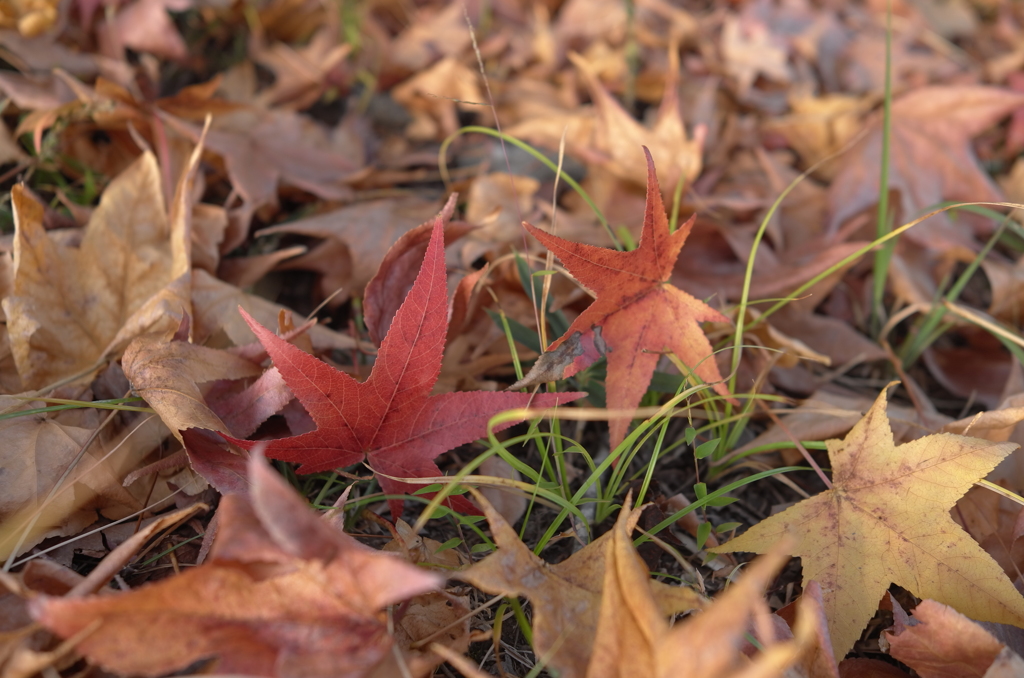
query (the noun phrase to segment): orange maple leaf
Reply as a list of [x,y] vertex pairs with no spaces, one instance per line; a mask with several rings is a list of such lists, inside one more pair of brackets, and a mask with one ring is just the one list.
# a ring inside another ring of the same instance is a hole
[[[557,355],[569,363],[556,378],[566,378],[593,363],[600,355],[598,347],[603,341],[607,357],[607,406],[614,409],[635,409],[646,391],[661,353],[671,351],[706,383],[713,383],[715,391],[727,398],[731,395],[714,360],[711,346],[699,324],[705,321],[729,322],[724,315],[667,282],[695,220],[693,216],[674,232],[670,232],[652,156],[645,145],[648,171],[647,200],[641,239],[636,250],[621,252],[565,240],[523,222],[527,230],[557,256],[579,282],[597,294],[597,298],[572,324],[565,334],[548,347],[549,354],[566,345]],[[629,423],[626,419],[613,419],[610,424],[612,448],[624,439]],[[531,380],[529,375],[517,387],[546,379]]]
[[717,552],[750,551],[764,553],[786,532],[798,537],[792,554],[802,558],[804,584],[813,579],[820,583],[835,656],[840,659],[849,651],[876,610],[879,599],[892,582],[919,596],[948,604],[974,619],[1024,626],[1024,599],[994,560],[949,516],[952,505],[1017,446],[946,433],[930,435],[896,447],[886,412],[885,390],[867,413],[843,440],[826,441],[833,470],[834,487],[761,522],[739,537],[710,551]]

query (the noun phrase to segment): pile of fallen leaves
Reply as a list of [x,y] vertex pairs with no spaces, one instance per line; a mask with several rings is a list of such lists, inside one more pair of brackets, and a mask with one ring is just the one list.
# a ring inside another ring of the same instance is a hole
[[513,0],[322,2],[307,0],[0,0],[0,560],[0,677],[219,674],[266,676],[733,676],[833,678],[1024,675],[1024,467],[1012,452],[1024,438],[1024,221],[1024,54],[1024,5],[1014,0]]

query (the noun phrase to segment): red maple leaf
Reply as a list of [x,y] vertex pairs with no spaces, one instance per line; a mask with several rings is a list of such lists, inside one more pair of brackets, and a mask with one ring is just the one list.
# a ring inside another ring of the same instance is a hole
[[[597,298],[572,324],[565,334],[547,347],[550,354],[561,347],[560,362],[567,365],[561,377],[569,377],[594,362],[601,355],[597,347],[603,342],[607,359],[607,406],[614,409],[635,409],[646,391],[661,353],[671,351],[706,383],[715,383],[714,390],[727,398],[731,397],[714,359],[713,351],[699,324],[704,321],[729,322],[726,317],[692,296],[667,283],[679,254],[695,221],[694,216],[670,234],[659,185],[650,151],[645,147],[648,171],[646,210],[639,246],[633,251],[623,252],[567,241],[524,222],[525,228],[557,256],[578,281],[596,294]],[[629,426],[628,419],[617,418],[610,421],[611,445],[614,449],[624,438]]]
[[[316,430],[300,435],[267,442],[265,456],[301,464],[298,473],[311,473],[353,465],[366,459],[387,494],[407,494],[423,487],[392,479],[440,476],[441,472],[432,459],[448,450],[486,435],[488,420],[499,411],[530,406],[542,408],[570,402],[587,394],[578,392],[531,395],[523,393],[463,392],[429,395],[439,375],[447,327],[447,291],[443,244],[443,218],[436,218],[423,264],[407,297],[395,315],[368,379],[361,383],[281,339],[239,309],[295,395],[318,425]],[[455,496],[448,505],[461,512],[480,513],[468,500]],[[401,516],[402,500],[389,500],[392,517]],[[233,442],[249,450],[256,442],[229,438]],[[498,430],[517,422],[505,422]]]

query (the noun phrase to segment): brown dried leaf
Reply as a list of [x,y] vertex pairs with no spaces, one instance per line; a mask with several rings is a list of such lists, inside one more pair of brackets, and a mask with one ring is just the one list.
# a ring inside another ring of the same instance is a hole
[[[813,165],[837,153],[854,137],[861,127],[860,117],[871,103],[865,99],[841,94],[833,94],[820,97],[804,96],[797,94],[789,98],[793,114],[765,121],[765,128],[783,135],[795,151],[800,154],[806,165]],[[845,165],[845,158],[839,157],[827,161],[816,170],[816,175],[831,180]]]
[[[100,627],[77,644],[78,651],[97,664],[115,672],[153,676],[180,669],[200,659],[215,657],[218,672],[266,676],[364,676],[388,657],[393,642],[382,607],[438,587],[441,578],[391,556],[371,550],[325,524],[257,454],[249,463],[250,494],[225,496],[221,502],[219,536],[207,563],[174,577],[124,593],[68,599],[41,596],[30,602],[32,617],[62,637],[69,637],[98,621]],[[416,672],[425,676],[437,661]]]
[[27,611],[27,600],[36,593],[62,596],[83,580],[82,576],[69,569],[44,559],[35,559],[28,562],[20,572],[13,574],[6,573],[0,574],[0,670],[6,678],[20,678],[16,668],[26,663],[25,656],[42,651],[54,645],[52,634],[34,624]]
[[[632,543],[633,520],[627,510],[622,510],[606,547],[604,578],[598,625],[592,653],[587,664],[586,678],[624,678],[638,676],[657,678],[703,678],[739,675],[744,669],[753,670],[765,678],[781,675],[814,639],[813,623],[803,623],[803,610],[798,642],[770,644],[751,666],[740,652],[751,617],[768,612],[761,593],[786,559],[783,548],[776,548],[767,556],[756,561],[730,589],[701,613],[671,629],[665,619],[665,609],[650,586],[649,574]],[[577,675],[567,668],[565,675]]]
[[130,48],[136,51],[147,52],[167,59],[182,60],[189,54],[185,42],[172,21],[169,11],[182,12],[192,7],[192,0],[137,0],[122,6],[109,23],[104,21],[98,29],[102,53],[113,59],[124,59],[124,48]]
[[473,104],[482,102],[484,98],[479,85],[479,73],[451,57],[445,57],[430,68],[422,71],[393,89],[391,93],[395,101],[403,105],[413,115],[413,121],[406,130],[406,135],[413,139],[422,140],[441,138],[453,134],[459,127],[457,110],[474,110]]
[[792,73],[788,65],[788,50],[784,42],[778,37],[772,34],[768,26],[751,15],[745,13],[739,17],[733,16],[726,17],[722,30],[721,43],[721,51],[728,72],[736,80],[738,93],[741,98],[746,96],[758,77],[762,75],[773,82],[788,83],[792,78]]
[[650,148],[666,191],[673,191],[680,180],[689,185],[701,173],[703,145],[706,130],[699,126],[692,138],[687,135],[680,112],[677,88],[679,66],[676,51],[670,53],[671,64],[662,101],[653,127],[648,129],[639,123],[612,97],[599,80],[593,68],[579,55],[569,55],[581,73],[593,100],[598,122],[594,129],[593,147],[608,159],[601,165],[618,177],[637,184],[644,184],[648,179],[648,167],[643,153],[638,150],[642,145]]
[[154,156],[147,152],[107,188],[85,231],[80,248],[58,246],[42,226],[43,207],[30,198],[24,188],[17,186],[12,191],[16,225],[14,291],[3,300],[15,362],[26,387],[35,388],[81,372],[143,331],[175,328],[189,302],[175,289],[171,295],[183,303],[168,316],[157,314],[152,305],[189,268],[184,243],[184,223],[174,230],[165,210],[159,170]]
[[169,340],[165,335],[148,334],[137,338],[128,346],[122,360],[122,367],[135,392],[152,407],[175,436],[181,441],[180,431],[191,428],[199,428],[226,432],[230,431],[224,423],[207,405],[197,384],[223,379],[231,380],[261,375],[263,369],[253,362],[224,351],[173,339]]
[[814,642],[812,646],[802,654],[797,664],[808,678],[839,678],[840,671],[835,658],[832,653],[832,646],[826,617],[824,613],[821,588],[817,582],[812,580],[805,589],[797,602],[786,606],[777,612],[778,616],[785,620],[790,628],[795,628],[801,620],[795,618],[798,606],[803,614],[809,616],[813,621]]
[[389,46],[386,56],[392,64],[412,72],[421,72],[440,57],[458,57],[470,44],[471,38],[469,29],[466,24],[465,11],[471,11],[468,5],[453,3],[436,7],[428,6],[418,9],[416,16],[411,18],[407,27]]
[[[100,510],[109,518],[122,517],[138,510],[149,491],[149,487],[125,489],[121,483],[126,474],[137,466],[168,433],[158,419],[150,418],[133,428],[108,438],[102,437],[88,448],[84,456],[75,463],[84,444],[95,433],[95,425],[82,421],[76,425],[41,416],[23,416],[0,420],[0,434],[5,442],[0,451],[0,468],[4,469],[0,483],[0,560],[14,551],[22,553],[46,537],[76,534],[96,520]],[[0,401],[3,411],[26,409],[31,404],[6,395]],[[157,488],[153,501],[163,498],[163,488]],[[63,472],[70,468],[70,474],[62,479]],[[62,480],[62,485],[54,490],[55,484]]]
[[[277,326],[279,312],[289,309],[257,296],[248,294],[234,286],[226,283],[201,270],[196,270],[193,276],[192,293],[195,314],[194,335],[197,341],[205,341],[212,338],[229,340],[238,347],[254,343],[256,338],[237,310],[241,307],[266,326]],[[322,352],[333,349],[350,350],[357,346],[357,342],[349,336],[320,325],[314,325],[309,332],[315,351]]]
[[531,217],[540,183],[536,178],[526,176],[512,175],[502,172],[494,172],[474,179],[466,197],[465,219],[472,224],[479,226],[459,249],[461,263],[468,267],[482,255],[507,251],[510,242],[520,250],[523,240],[522,219]]
[[[246,203],[254,207],[277,204],[279,184],[293,186],[328,200],[343,200],[351,197],[351,191],[346,182],[355,177],[362,167],[333,148],[327,130],[317,122],[290,111],[240,108],[216,116],[206,143],[207,148],[222,157],[234,188]],[[200,135],[199,129],[171,116],[163,116],[169,126],[190,139],[197,140]]]
[[[607,578],[609,568],[620,567],[619,562],[631,558],[637,567],[646,572],[645,564],[633,548],[630,556],[614,553],[617,536],[609,532],[574,554],[567,560],[554,565],[547,564],[526,547],[512,528],[487,502],[478,499],[488,519],[498,551],[456,576],[489,593],[514,596],[523,595],[530,599],[534,611],[533,626],[534,651],[567,678],[584,676],[597,646],[598,618],[582,611],[599,610]],[[644,576],[635,575],[650,589],[653,600],[648,604],[664,616],[702,607],[704,600],[689,588],[666,585]],[[640,516],[641,509],[623,510],[622,531],[631,532]],[[638,598],[642,589],[632,588],[630,595]]]
[[982,627],[952,608],[930,600],[924,600],[913,610],[913,618],[917,623],[909,626],[900,632],[886,631],[884,635],[889,647],[889,654],[913,669],[923,678],[982,678],[1004,648],[1003,644],[997,640]]
[[[337,210],[260,230],[257,235],[282,234],[294,234],[323,238],[337,249],[339,245],[348,252],[349,267],[338,257],[315,259],[315,251],[287,262],[287,268],[314,270],[335,280],[344,280],[344,293],[335,296],[333,300],[339,304],[353,294],[360,294],[369,281],[374,277],[391,246],[404,234],[424,223],[431,223],[438,212],[439,202],[415,197],[374,200],[349,205]],[[320,290],[326,295],[336,293],[338,284],[333,282]]]
[[252,60],[276,74],[274,84],[259,93],[254,102],[259,107],[281,106],[296,110],[303,110],[314,104],[331,84],[329,79],[333,71],[341,65],[351,50],[351,44],[338,44],[338,29],[329,25],[316,32],[305,46],[297,48],[282,42],[275,43],[268,47],[261,44],[251,50]]
[[[934,86],[916,89],[893,102],[892,111],[890,188],[899,191],[899,219],[908,222],[944,200],[997,201],[1002,199],[1001,192],[980,167],[970,144],[971,138],[978,135],[1024,103],[1024,94],[992,87],[972,86]],[[830,213],[829,227],[833,232],[850,217],[877,203],[882,139],[881,118],[870,120],[867,135],[844,160],[844,166],[833,182],[829,193]],[[973,246],[973,237],[961,226],[954,225],[944,213],[908,231],[907,237],[923,247],[942,248],[959,244]]]

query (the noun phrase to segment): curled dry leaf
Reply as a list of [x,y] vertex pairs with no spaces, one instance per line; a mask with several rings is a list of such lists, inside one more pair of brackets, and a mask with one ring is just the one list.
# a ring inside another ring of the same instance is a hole
[[[72,570],[45,559],[32,559],[18,573],[0,573],[0,670],[6,678],[20,678],[34,675],[38,670],[40,655],[56,644],[52,634],[35,624],[28,613],[27,600],[37,593],[52,595],[64,595],[82,581],[83,577]],[[35,670],[21,671],[30,666]],[[50,664],[44,662],[42,668]]]
[[165,335],[148,334],[137,338],[128,346],[122,360],[122,367],[135,392],[152,407],[175,436],[181,441],[180,431],[190,428],[201,428],[219,431],[229,430],[224,423],[207,405],[198,384],[223,379],[233,380],[260,375],[261,369],[257,364],[227,352],[179,340],[168,340]]
[[630,678],[634,676],[649,676],[655,678],[699,678],[755,675],[765,678],[780,677],[814,641],[814,608],[801,605],[794,641],[767,644],[751,663],[740,651],[752,618],[769,613],[762,592],[785,561],[785,543],[778,545],[757,561],[721,596],[692,618],[671,628],[666,621],[664,610],[651,589],[643,585],[649,581],[649,574],[638,558],[631,539],[631,526],[624,510],[612,531],[608,551],[597,633],[585,678]]
[[[813,579],[804,590],[797,601],[779,610],[776,615],[783,619],[791,629],[796,628],[798,623],[813,622],[813,644],[798,658],[797,667],[809,678],[840,678],[840,672],[836,659],[832,653],[832,646],[828,626],[828,621],[824,613],[821,586]],[[798,612],[808,618],[801,620],[796,617]],[[790,638],[792,633],[783,635]]]
[[[76,644],[79,652],[105,669],[119,673],[155,676],[176,671],[202,659],[214,659],[217,672],[264,676],[365,676],[390,659],[392,643],[384,607],[437,588],[443,582],[439,576],[362,545],[323,522],[267,464],[255,453],[247,468],[251,487],[249,495],[230,495],[221,499],[218,537],[207,563],[172,578],[128,592],[69,599],[41,595],[30,603],[32,617],[65,639],[98,622],[98,629]],[[416,675],[427,675],[437,662],[418,664]]]
[[[377,263],[376,272],[366,285],[363,299],[365,324],[371,340],[379,347],[388,332],[394,317],[413,285],[417,274],[416,264],[421,262],[428,246],[433,228],[433,220],[419,225],[400,235]],[[465,222],[449,223],[454,213],[458,194],[453,193],[441,210],[440,217],[445,223],[444,240],[445,247],[474,228]]]
[[150,307],[159,294],[189,270],[183,221],[172,225],[165,207],[159,170],[154,155],[145,153],[109,185],[86,228],[79,248],[57,245],[42,226],[43,208],[19,185],[11,191],[16,226],[14,291],[3,300],[15,363],[26,387],[36,388],[79,373],[95,364],[101,357],[127,344],[134,336],[146,331],[173,330],[189,307],[187,288],[173,291],[179,302],[177,309],[167,309],[171,315],[157,314]]
[[913,669],[923,678],[980,678],[987,676],[990,668],[1004,650],[1016,656],[980,625],[949,607],[931,600],[923,600],[913,611],[913,620],[917,623],[885,631],[884,638],[890,655]]
[[[629,598],[642,598],[659,618],[702,607],[705,601],[690,588],[667,585],[650,579],[642,560],[633,547],[629,535],[639,519],[642,509],[622,510],[616,529],[599,538],[561,563],[549,565],[533,553],[521,540],[505,519],[485,500],[480,501],[499,550],[456,576],[489,593],[500,595],[528,597],[533,608],[533,644],[537,656],[542,657],[565,678],[583,677],[601,642],[597,638],[599,630],[598,616],[580,611],[599,609],[610,576],[615,581],[615,568],[629,569],[633,580],[628,591]],[[605,634],[613,634],[614,630],[605,628]],[[638,671],[637,675],[655,675]]]
[[[273,368],[262,373],[258,364],[228,352],[186,342],[177,336],[169,341],[164,335],[142,335],[129,345],[122,360],[122,366],[134,392],[146,400],[169,430],[184,446],[189,463],[203,478],[223,493],[243,491],[245,484],[238,482],[246,459],[222,448],[223,441],[206,438],[203,431],[229,432],[238,435],[250,435],[267,419],[281,410],[294,397],[277,370]],[[234,380],[259,376],[255,381],[242,389],[220,394],[214,399],[200,388],[200,384],[222,380]]]
[[827,440],[833,475],[833,488],[767,519],[712,552],[764,551],[785,534],[794,534],[798,541],[791,553],[802,558],[804,582],[820,581],[835,655],[839,659],[848,652],[877,608],[876,602],[892,582],[920,597],[936,598],[977,619],[1024,626],[1024,600],[995,561],[948,516],[955,502],[1017,446],[1012,443],[997,443],[951,434],[934,434],[896,447],[886,411],[886,398],[884,389],[866,415],[856,424],[844,440]]

